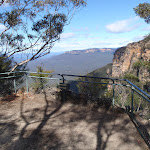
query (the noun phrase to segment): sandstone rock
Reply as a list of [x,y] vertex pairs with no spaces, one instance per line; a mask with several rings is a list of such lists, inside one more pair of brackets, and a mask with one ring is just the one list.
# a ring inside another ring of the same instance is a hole
[[[126,73],[132,73],[134,72],[133,68],[133,64],[138,61],[140,60],[145,61],[150,61],[150,41],[146,41],[146,43],[143,39],[142,41],[131,43],[126,46],[127,47],[122,47],[116,50],[115,54],[114,54],[112,70],[112,77],[118,77],[118,78],[122,76]],[[143,81],[150,81],[150,71],[148,69],[144,68],[142,68],[139,73],[139,79]]]

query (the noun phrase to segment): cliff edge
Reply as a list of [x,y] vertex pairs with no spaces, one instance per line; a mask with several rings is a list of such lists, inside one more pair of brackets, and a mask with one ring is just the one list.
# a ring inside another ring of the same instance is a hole
[[122,47],[116,50],[116,51],[114,54],[112,69],[112,77],[122,77],[126,74],[129,73],[133,74],[138,77],[140,81],[150,81],[150,35],[145,38],[145,39],[138,42],[131,43],[124,47]]

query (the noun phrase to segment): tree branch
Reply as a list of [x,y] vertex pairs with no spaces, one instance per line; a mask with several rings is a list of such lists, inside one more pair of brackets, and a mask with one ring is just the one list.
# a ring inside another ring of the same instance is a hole
[[10,27],[9,28],[5,27],[7,28],[3,31],[2,32],[0,35],[1,37],[8,29],[9,31]]
[[[60,39],[58,37],[56,40],[52,41],[49,43],[50,40],[45,43],[38,51],[38,52],[33,55],[30,59],[28,59],[16,64],[11,70],[12,73],[17,67],[27,63],[30,61],[35,59],[35,56],[36,58],[36,59],[40,57],[37,57],[36,56],[44,49],[46,45],[51,44],[57,41],[58,40]],[[52,48],[52,47],[51,46],[51,48]]]

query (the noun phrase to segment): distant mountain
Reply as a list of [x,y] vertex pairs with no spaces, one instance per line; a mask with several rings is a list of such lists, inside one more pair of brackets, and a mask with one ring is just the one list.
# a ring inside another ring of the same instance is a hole
[[56,74],[57,73],[72,74],[84,75],[98,68],[100,68],[106,65],[107,64],[112,62],[113,56],[114,53],[116,49],[110,48],[105,48],[101,49],[97,48],[92,48],[92,49],[68,51],[62,54],[44,59],[40,60],[36,60],[29,63],[28,66],[31,71],[36,71],[36,66],[42,65],[43,66],[45,70],[54,70]]
[[104,52],[104,53],[108,52],[112,53],[115,52],[116,49],[112,48],[89,48],[91,49],[81,50],[74,50],[65,52],[66,54],[70,54],[77,55],[82,54],[85,53],[83,54],[87,53],[91,53],[100,52]]
[[[13,56],[13,57],[16,62],[19,62],[31,57],[33,54],[31,53],[26,53],[28,54],[24,53],[18,53]],[[39,62],[47,58],[51,58],[51,57],[59,55],[65,52],[50,52],[50,53],[38,59],[38,63]]]

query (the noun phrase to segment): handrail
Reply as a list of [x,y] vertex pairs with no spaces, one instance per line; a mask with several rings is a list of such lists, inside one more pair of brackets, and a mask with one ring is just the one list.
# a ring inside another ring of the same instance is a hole
[[61,76],[66,76],[79,77],[85,77],[89,78],[102,79],[107,79],[114,80],[125,81],[125,79],[112,78],[106,77],[100,77],[90,76],[76,75],[62,74],[57,74]]
[[87,78],[85,77],[89,78],[102,79],[107,79],[115,81],[116,80],[121,81],[125,81],[135,88],[136,89],[138,90],[145,95],[150,99],[150,95],[135,85],[133,83],[126,79],[110,78],[108,77],[101,77],[89,76],[75,75],[63,74],[59,74],[57,75],[66,76],[79,77],[83,77]]
[[39,74],[43,74],[52,75],[52,73],[47,73],[41,72],[37,72],[25,71],[17,71],[14,73],[19,73],[17,72],[21,73],[20,72],[24,73],[28,73]]
[[133,83],[126,79],[126,82],[133,86],[134,88],[138,90],[145,95],[150,99],[150,95],[135,85]]
[[39,78],[48,79],[55,80],[59,78],[55,78],[43,77],[31,76],[27,76],[33,78]]
[[[128,80],[126,79],[111,78],[107,77],[98,77],[92,76],[78,75],[64,74],[53,74],[54,75],[58,75],[64,77],[64,76],[77,77],[94,78],[92,79],[103,79],[112,80],[114,85],[114,81],[125,81],[133,87],[139,91],[150,99],[150,95],[138,87]],[[9,74],[22,73],[20,72],[25,73],[42,74],[53,75],[51,74],[53,73],[48,73],[38,72],[24,71],[17,71],[13,72],[10,72],[0,73],[0,75],[7,74]],[[0,77],[3,78],[9,78],[7,77]],[[8,77],[10,78],[13,76]]]
[[0,75],[7,74],[12,74],[16,72],[3,72],[5,73],[0,73]]
[[[123,84],[109,83],[110,82],[106,83],[102,82],[98,82],[84,81],[79,80],[75,82],[77,82],[90,83],[92,83],[96,84],[94,83],[98,84],[102,84],[113,85],[117,85],[121,86],[132,87],[129,85]],[[67,81],[73,81],[71,80],[64,80]],[[61,78],[60,80],[62,80]]]
[[9,74],[20,73],[27,73],[40,74],[48,74],[52,75],[52,73],[48,73],[38,72],[24,71],[16,71],[14,72],[10,72],[0,73],[0,75],[3,74],[1,75],[5,74]]
[[16,78],[16,76],[9,76],[7,77],[0,77],[0,79],[5,79],[12,78]]
[[146,100],[150,103],[150,99],[149,99],[139,92],[138,90],[134,89],[132,89],[136,92]]

